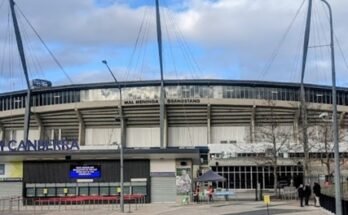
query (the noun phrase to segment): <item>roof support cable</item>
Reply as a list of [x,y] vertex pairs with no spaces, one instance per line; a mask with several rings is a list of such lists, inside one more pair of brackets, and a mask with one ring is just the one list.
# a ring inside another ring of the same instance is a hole
[[[40,73],[43,73],[44,75],[43,70],[41,65],[39,62],[38,58],[36,58],[35,52],[33,46],[32,46],[29,38],[30,38],[28,31],[26,31],[26,28],[24,28],[24,25],[20,16],[16,18],[18,18],[18,22],[20,26],[23,26],[21,29],[24,49],[29,51],[26,52],[26,57],[29,59],[27,63],[28,65],[28,72],[30,77],[40,76]],[[31,64],[32,66],[34,68],[31,68]]]
[[[348,72],[348,62],[346,57],[344,53],[341,44],[340,46],[340,41],[339,41],[337,36],[335,31],[334,33],[334,37],[337,47],[338,45],[339,51],[343,59],[344,64]],[[327,12],[325,13],[328,20],[330,19],[329,15]],[[322,7],[324,11],[328,11],[325,9],[324,8],[324,4],[322,4]]]
[[125,80],[127,80],[130,72],[133,60],[135,57],[136,52],[138,48],[141,44],[141,38],[144,27],[146,30],[147,23],[146,25],[148,10],[149,9],[145,8],[141,23],[138,31],[136,40],[134,46],[132,50],[131,56],[127,66],[127,70]]
[[61,63],[58,60],[51,50],[49,48],[45,42],[37,31],[25,15],[22,11],[18,5],[16,5],[16,7],[20,13],[24,18],[27,23],[33,31],[40,41],[50,55],[54,61],[58,66],[64,74],[70,83],[70,84],[74,84],[74,83],[71,78],[65,70]]
[[[329,58],[328,54],[328,49],[324,49],[331,46],[329,45],[325,45],[328,43],[329,39],[324,35],[328,35],[324,33],[328,31],[326,29],[325,31],[324,25],[322,20],[322,16],[320,16],[320,8],[318,8],[318,4],[314,4],[315,11],[317,12],[317,17],[316,15],[317,21],[317,28],[319,28],[317,32],[318,34],[319,41],[318,45],[314,46],[316,48],[319,49],[319,52],[321,59],[319,60],[324,61],[324,59],[328,59]],[[328,76],[327,72],[323,71],[324,79],[322,80],[330,80],[329,76]],[[313,46],[311,46],[307,48],[312,48]],[[323,4],[321,4],[322,6],[323,6]],[[322,32],[319,32],[320,31]],[[325,51],[327,52],[324,52]]]
[[261,72],[259,78],[258,78],[259,80],[266,76],[270,69],[276,57],[278,56],[280,49],[284,43],[285,40],[289,34],[290,30],[291,30],[293,25],[294,25],[295,21],[300,13],[306,0],[303,0],[290,23],[282,37],[276,47],[272,53],[269,61]]
[[[173,15],[167,12],[170,23],[173,27],[174,34],[176,37],[179,44],[180,49],[181,48],[183,56],[186,62],[187,66],[189,66],[192,71],[191,74],[193,78],[197,78],[200,77],[200,74],[199,74],[201,70],[200,67],[195,58],[190,47],[186,41],[184,36],[182,32],[179,27],[175,24]],[[165,6],[168,8],[170,8],[169,7],[166,1],[164,1]]]

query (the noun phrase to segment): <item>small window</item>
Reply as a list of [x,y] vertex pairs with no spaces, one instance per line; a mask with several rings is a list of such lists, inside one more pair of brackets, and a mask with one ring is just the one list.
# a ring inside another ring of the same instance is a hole
[[5,165],[4,164],[0,164],[0,175],[5,175]]

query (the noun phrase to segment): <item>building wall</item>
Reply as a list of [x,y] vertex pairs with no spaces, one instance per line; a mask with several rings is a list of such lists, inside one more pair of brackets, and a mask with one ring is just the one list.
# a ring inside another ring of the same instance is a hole
[[242,142],[248,142],[249,140],[248,141],[250,134],[250,127],[246,126],[214,126],[210,129],[212,130],[211,139],[212,139],[211,143],[221,143],[221,141],[227,141],[228,143],[231,141],[237,141],[238,143]]
[[5,181],[18,181],[22,180],[23,174],[23,165],[21,161],[19,162],[1,162],[0,160],[0,181],[4,180]]
[[169,134],[168,135],[168,145],[171,147],[181,147],[188,146],[186,147],[195,146],[207,146],[207,128],[205,127],[169,127],[168,130]]
[[[101,168],[101,177],[93,180],[96,182],[119,182],[120,176],[120,168],[119,161],[107,160],[94,160],[82,161],[49,161],[45,162],[39,161],[27,161],[23,163],[23,181],[26,183],[63,183],[76,182],[76,179],[72,179],[69,177],[70,167],[72,165],[99,165]],[[124,167],[127,171],[124,172],[124,178],[125,182],[129,182],[131,178],[148,178],[150,173],[149,160],[125,160]]]
[[173,172],[173,174],[176,170],[176,165],[175,160],[151,160],[150,163],[150,172]]
[[[30,129],[28,139],[31,140],[38,140],[39,138],[39,130],[37,129]],[[22,130],[15,130],[14,136],[10,139],[16,139],[14,140],[19,141],[23,140],[24,135],[24,131]]]
[[86,140],[86,145],[110,145],[114,142],[120,143],[120,129],[118,128],[86,128],[86,134],[85,142]]
[[134,127],[136,128],[127,128],[127,133],[126,135],[127,139],[126,143],[127,147],[159,147],[160,145],[160,129],[157,127],[140,128]]

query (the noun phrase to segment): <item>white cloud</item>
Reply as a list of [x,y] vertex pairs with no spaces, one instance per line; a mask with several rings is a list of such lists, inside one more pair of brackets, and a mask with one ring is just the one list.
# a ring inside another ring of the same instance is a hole
[[[274,81],[298,81],[299,79],[305,16],[307,4],[305,4],[298,18],[268,72],[263,72],[274,50],[302,1],[303,0],[225,0],[212,1],[206,0],[190,0],[178,2],[163,13],[162,23],[166,23],[170,31],[175,31],[171,21],[178,27],[189,44],[199,47],[199,51],[194,50],[195,57],[202,71],[199,77],[222,78],[260,79],[266,79]],[[124,52],[124,49],[132,50],[145,12],[151,27],[148,40],[152,42],[155,38],[154,17],[155,13],[153,7],[146,6],[130,7],[125,0],[112,1],[107,7],[96,7],[94,0],[64,0],[58,1],[36,0],[16,0],[18,4],[43,38],[52,48],[57,57],[67,69],[81,67],[81,73],[72,78],[82,82],[91,82],[107,80],[95,67],[89,69],[88,65],[98,62],[105,57],[117,59],[121,56],[130,55],[131,51]],[[345,37],[348,32],[345,19],[348,6],[348,1],[332,1],[334,15],[335,31],[344,52],[348,53],[348,42]],[[330,72],[327,67],[327,51],[323,54],[309,56],[308,71],[305,77],[307,81],[319,83],[327,83],[327,75],[317,75]],[[313,28],[312,38],[322,32],[322,39],[329,37],[321,30],[327,30],[327,19],[324,8],[319,1],[314,1],[315,6],[313,10]],[[159,79],[158,69],[153,66],[158,57],[156,53],[152,53],[153,59],[144,68],[146,72],[133,72],[129,77],[136,79]],[[341,84],[345,84],[344,78],[348,72],[336,46],[338,80],[342,80]],[[190,77],[190,69],[184,69],[177,75],[170,73],[173,69],[167,68],[165,77]],[[49,57],[39,54],[44,69],[52,69],[54,63]],[[126,63],[120,61],[115,68],[127,68]],[[6,17],[0,21],[1,27],[5,27],[7,21]],[[5,36],[0,33],[0,44],[5,42]],[[318,42],[319,38],[311,40]],[[162,29],[165,36],[166,30]],[[313,65],[316,60],[318,65]],[[57,77],[57,81],[63,78]],[[170,35],[174,37],[175,32]],[[317,14],[321,15],[320,19]]]

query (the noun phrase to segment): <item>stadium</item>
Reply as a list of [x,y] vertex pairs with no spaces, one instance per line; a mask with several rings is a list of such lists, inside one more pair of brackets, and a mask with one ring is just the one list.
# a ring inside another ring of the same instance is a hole
[[[165,96],[165,107],[163,136],[164,144],[160,143],[160,81],[139,81],[115,83],[88,84],[53,87],[48,86],[32,90],[32,102],[29,141],[23,144],[23,128],[25,109],[26,90],[0,94],[0,124],[2,141],[0,143],[0,170],[1,190],[7,190],[6,195],[18,195],[29,198],[40,197],[87,195],[114,195],[120,185],[120,159],[119,146],[122,132],[125,137],[124,149],[125,193],[145,193],[148,202],[175,202],[179,192],[180,178],[185,174],[193,184],[197,177],[210,168],[226,178],[225,182],[216,183],[216,188],[245,189],[255,189],[257,181],[265,188],[273,188],[273,164],[268,162],[270,146],[265,135],[259,135],[260,128],[274,127],[287,144],[282,145],[277,152],[277,172],[279,179],[295,181],[303,175],[303,148],[301,144],[300,84],[252,81],[212,80],[166,80],[164,84]],[[310,142],[322,145],[318,125],[328,125],[319,115],[330,117],[332,97],[331,88],[326,86],[312,85],[305,85],[307,116]],[[311,147],[310,152],[312,176],[320,177],[327,175],[321,158],[333,158],[332,149],[325,151],[319,147]],[[342,136],[346,134],[348,103],[348,89],[339,87],[337,94],[339,121]],[[342,157],[347,157],[345,139],[342,137],[340,149]],[[121,126],[119,114],[120,101],[126,125]],[[122,91],[121,102],[119,95],[119,86]],[[342,165],[342,175],[347,174]]]

